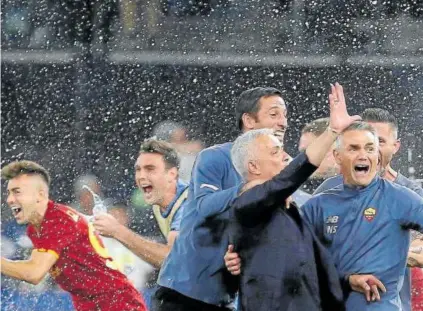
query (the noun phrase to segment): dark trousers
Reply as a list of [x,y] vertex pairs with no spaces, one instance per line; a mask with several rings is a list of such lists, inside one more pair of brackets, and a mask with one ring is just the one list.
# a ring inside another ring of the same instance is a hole
[[159,287],[152,299],[152,311],[231,311],[231,309],[225,307],[221,307],[205,303],[201,301],[190,298],[179,293],[171,289],[164,287]]

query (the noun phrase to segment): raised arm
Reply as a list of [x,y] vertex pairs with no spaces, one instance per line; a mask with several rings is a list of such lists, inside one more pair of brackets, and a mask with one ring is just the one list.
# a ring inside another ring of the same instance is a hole
[[250,189],[241,194],[233,204],[236,216],[240,221],[251,225],[255,222],[260,222],[263,217],[276,208],[282,205],[287,198],[311,175],[320,164],[331,147],[339,134],[352,123],[360,119],[360,116],[349,116],[347,109],[342,87],[337,83],[335,86],[331,85],[331,94],[329,95],[330,111],[330,120],[328,129],[321,135],[306,149],[305,153],[299,155],[282,171],[272,179]]
[[256,222],[260,222],[262,218],[269,214],[277,207],[284,203],[287,198],[315,171],[317,167],[309,163],[305,154],[301,152],[288,166],[272,179],[250,189],[241,194],[234,202],[232,206],[235,212],[235,215],[240,222],[248,225],[252,225]]

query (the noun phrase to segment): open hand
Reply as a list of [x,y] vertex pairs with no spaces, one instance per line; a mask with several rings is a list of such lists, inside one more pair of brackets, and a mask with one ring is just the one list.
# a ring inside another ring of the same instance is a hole
[[329,125],[331,129],[338,133],[342,132],[346,128],[354,122],[361,120],[361,117],[357,115],[351,116],[349,115],[347,110],[345,97],[344,95],[343,88],[338,82],[333,85],[331,83],[331,93],[329,94],[330,114],[330,118]]

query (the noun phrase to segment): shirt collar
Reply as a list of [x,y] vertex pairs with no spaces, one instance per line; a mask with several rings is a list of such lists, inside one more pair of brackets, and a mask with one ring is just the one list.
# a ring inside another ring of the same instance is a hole
[[174,204],[175,204],[178,199],[182,193],[188,186],[189,185],[180,179],[178,179],[176,187],[176,193],[173,199],[170,203],[165,209],[164,212],[161,210],[161,213],[163,217],[167,217],[170,213]]

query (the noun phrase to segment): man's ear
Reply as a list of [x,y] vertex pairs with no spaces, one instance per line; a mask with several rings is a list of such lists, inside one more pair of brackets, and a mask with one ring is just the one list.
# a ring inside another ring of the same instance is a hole
[[252,175],[260,175],[260,165],[254,160],[250,160],[248,163],[248,172]]
[[394,144],[394,150],[393,154],[395,154],[399,151],[401,144],[401,143],[399,139],[398,138]]
[[168,172],[169,176],[171,177],[170,180],[173,180],[178,178],[178,169],[175,167],[173,167],[169,169]]
[[40,184],[37,195],[37,201],[43,201],[49,197],[49,193],[48,186],[41,183]]
[[250,114],[248,113],[244,113],[242,116],[243,127],[248,130],[251,130],[255,128],[255,125],[256,121],[254,117]]
[[336,149],[334,149],[333,152],[333,156],[337,165],[340,166],[341,164],[341,157],[339,151]]

